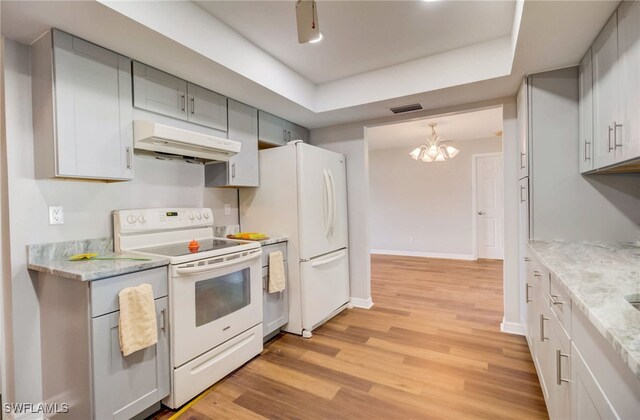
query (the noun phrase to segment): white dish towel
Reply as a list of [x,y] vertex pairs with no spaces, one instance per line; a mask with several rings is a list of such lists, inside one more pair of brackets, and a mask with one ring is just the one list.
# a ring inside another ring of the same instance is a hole
[[157,324],[154,300],[153,297],[153,290],[151,285],[145,283],[138,286],[122,289],[119,293],[119,300],[120,312],[118,326],[119,324],[119,338],[121,350],[124,357],[135,352],[153,345],[157,343]]
[[268,293],[275,293],[284,291],[286,287],[285,271],[283,255],[281,251],[276,251],[269,254],[269,272],[268,289]]

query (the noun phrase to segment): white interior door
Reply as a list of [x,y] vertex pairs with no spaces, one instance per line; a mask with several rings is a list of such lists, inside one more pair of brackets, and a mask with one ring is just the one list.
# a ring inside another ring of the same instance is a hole
[[475,195],[477,252],[478,258],[503,259],[503,187],[502,154],[475,156]]
[[298,208],[300,239],[300,259],[310,259],[347,247],[347,203],[345,157],[337,153],[305,144],[297,144],[298,174],[298,193],[299,199]]

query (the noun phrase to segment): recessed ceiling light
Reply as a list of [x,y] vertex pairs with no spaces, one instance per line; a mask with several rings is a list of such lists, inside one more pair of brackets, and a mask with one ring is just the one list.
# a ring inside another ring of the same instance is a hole
[[318,37],[314,39],[309,41],[311,43],[315,43],[320,42],[323,38],[323,34],[320,32]]

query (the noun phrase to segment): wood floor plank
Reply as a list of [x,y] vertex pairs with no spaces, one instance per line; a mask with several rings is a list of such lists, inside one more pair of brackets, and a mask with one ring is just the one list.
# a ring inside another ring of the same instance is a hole
[[[499,327],[502,317],[502,262],[490,260],[466,261],[375,255],[372,259],[372,295],[375,306],[370,310],[357,309],[345,310],[316,330],[310,340],[288,334],[281,334],[267,344],[262,354],[226,378],[181,415],[181,419],[367,419],[547,419],[545,404],[526,341],[523,337],[502,333]],[[164,409],[153,418],[166,420],[174,412]]]

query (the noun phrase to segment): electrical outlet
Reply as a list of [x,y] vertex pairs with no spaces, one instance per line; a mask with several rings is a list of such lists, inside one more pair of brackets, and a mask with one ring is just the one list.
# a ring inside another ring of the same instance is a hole
[[224,206],[224,215],[227,216],[231,215],[231,205],[227,203],[225,203]]
[[61,206],[50,206],[49,209],[49,224],[52,225],[60,225],[64,224],[64,214],[63,207]]

